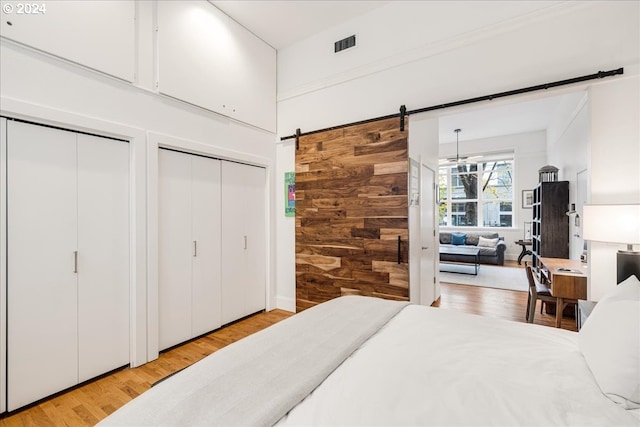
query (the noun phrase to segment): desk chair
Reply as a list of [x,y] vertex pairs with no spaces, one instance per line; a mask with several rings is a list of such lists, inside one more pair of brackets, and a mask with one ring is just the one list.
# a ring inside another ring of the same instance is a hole
[[549,288],[545,285],[539,282],[534,276],[532,268],[525,260],[525,268],[529,285],[529,289],[526,313],[526,321],[529,323],[533,323],[537,300],[541,300],[541,313],[545,302],[556,303],[556,298],[552,297]]

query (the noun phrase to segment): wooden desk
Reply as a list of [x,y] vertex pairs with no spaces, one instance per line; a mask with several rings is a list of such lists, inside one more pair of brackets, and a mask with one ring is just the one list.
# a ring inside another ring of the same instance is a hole
[[541,281],[548,283],[552,296],[556,298],[556,327],[560,327],[565,300],[577,303],[578,299],[587,299],[587,280],[586,267],[580,261],[556,258],[539,258],[539,269]]

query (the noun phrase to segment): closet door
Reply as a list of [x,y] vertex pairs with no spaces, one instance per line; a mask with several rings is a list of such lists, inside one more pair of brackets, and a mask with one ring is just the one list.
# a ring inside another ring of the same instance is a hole
[[7,308],[8,344],[8,410],[12,410],[76,384],[78,378],[77,277],[74,254],[77,250],[76,134],[70,132],[10,121],[7,125],[7,180],[8,184],[7,219],[8,223],[7,282],[9,303]]
[[192,291],[191,310],[192,328],[191,333],[194,337],[221,327],[220,276],[221,255],[220,244],[221,221],[220,202],[221,195],[220,184],[220,160],[196,156],[191,156],[192,226],[192,239],[194,243],[194,251],[192,259]]
[[191,221],[191,155],[160,149],[158,155],[159,185],[158,194],[159,204],[158,209],[159,215],[158,219],[159,229],[158,239],[159,291],[159,347],[161,351],[191,338],[191,304],[192,300],[191,287],[192,276],[191,261],[194,252]]
[[0,414],[6,412],[6,376],[7,372],[6,367],[6,310],[7,306],[6,295],[6,199],[6,131],[7,119],[0,117]]
[[77,134],[78,191],[78,290],[79,381],[83,381],[129,363],[129,166],[129,143],[87,135]]
[[249,315],[266,308],[266,265],[267,261],[266,240],[266,228],[267,212],[265,196],[266,186],[266,172],[264,168],[241,165],[245,168],[242,173],[245,178],[244,185],[248,200],[245,224],[245,233],[248,237],[245,251],[246,285],[246,294],[245,309]]
[[265,199],[266,177],[265,169],[231,162],[222,162],[222,322],[225,324],[261,310],[265,309],[266,279],[266,204]]

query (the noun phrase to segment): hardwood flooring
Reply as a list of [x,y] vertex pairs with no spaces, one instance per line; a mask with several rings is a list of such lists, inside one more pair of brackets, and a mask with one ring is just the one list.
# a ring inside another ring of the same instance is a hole
[[[281,310],[275,310],[270,312],[257,314],[165,352],[156,360],[137,368],[127,368],[114,372],[38,403],[0,419],[0,427],[19,427],[92,426],[124,404],[150,388],[152,384],[181,369],[190,365],[221,348],[242,338],[269,326],[292,315],[292,313]],[[445,283],[441,283],[441,298],[432,306],[521,322],[525,321],[527,293],[522,292]],[[554,327],[555,323],[555,315],[541,314],[538,302],[534,323]],[[576,331],[575,320],[563,317],[562,328]]]
[[[525,322],[525,316],[528,293],[524,292],[455,284],[441,282],[441,298],[434,302],[432,306],[486,316],[521,322]],[[544,312],[540,313],[540,301],[537,301],[534,323],[555,328],[555,315],[551,315]],[[562,317],[562,328],[573,331],[578,331],[574,318]],[[515,261],[505,261],[505,266],[523,268],[523,281],[525,278],[524,265],[518,266]]]
[[237,322],[162,353],[158,359],[136,368],[125,368],[81,385],[0,419],[0,427],[21,427],[92,426],[126,403],[150,388],[152,384],[192,364],[231,343],[289,317],[292,313],[281,310],[276,310],[255,315]]

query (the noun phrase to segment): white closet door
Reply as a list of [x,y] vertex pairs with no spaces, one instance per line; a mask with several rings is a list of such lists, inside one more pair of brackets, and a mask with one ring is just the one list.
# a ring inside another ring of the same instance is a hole
[[4,118],[0,118],[0,414],[6,411],[6,342],[6,310],[7,306],[6,295],[6,195],[6,130],[7,120]]
[[222,320],[225,324],[261,310],[265,308],[266,264],[266,245],[265,170],[261,168],[229,162],[222,162]]
[[221,327],[220,281],[220,231],[221,217],[220,161],[213,159],[196,156],[191,156],[192,164],[192,238],[194,242],[194,255],[192,259],[192,336],[197,336]]
[[191,155],[165,150],[159,150],[158,165],[159,174],[158,203],[158,216],[159,231],[158,235],[159,319],[159,349],[162,350],[191,338],[191,267],[193,252],[193,246],[191,222]]
[[129,143],[80,134],[77,137],[78,187],[78,245],[79,381],[83,381],[129,363]]
[[246,285],[246,309],[248,315],[266,308],[266,265],[267,261],[266,240],[266,199],[265,195],[266,187],[266,170],[262,168],[245,166],[246,168],[243,173],[245,177],[245,185],[249,203],[247,207],[245,226],[245,232],[248,237],[246,253],[246,272],[247,276]]
[[9,303],[8,312],[8,410],[12,410],[68,387],[75,385],[78,379],[77,314],[77,275],[74,271],[74,253],[77,249],[76,135],[70,132],[16,122],[8,122],[8,150],[8,200],[7,205],[8,237],[7,282]]

